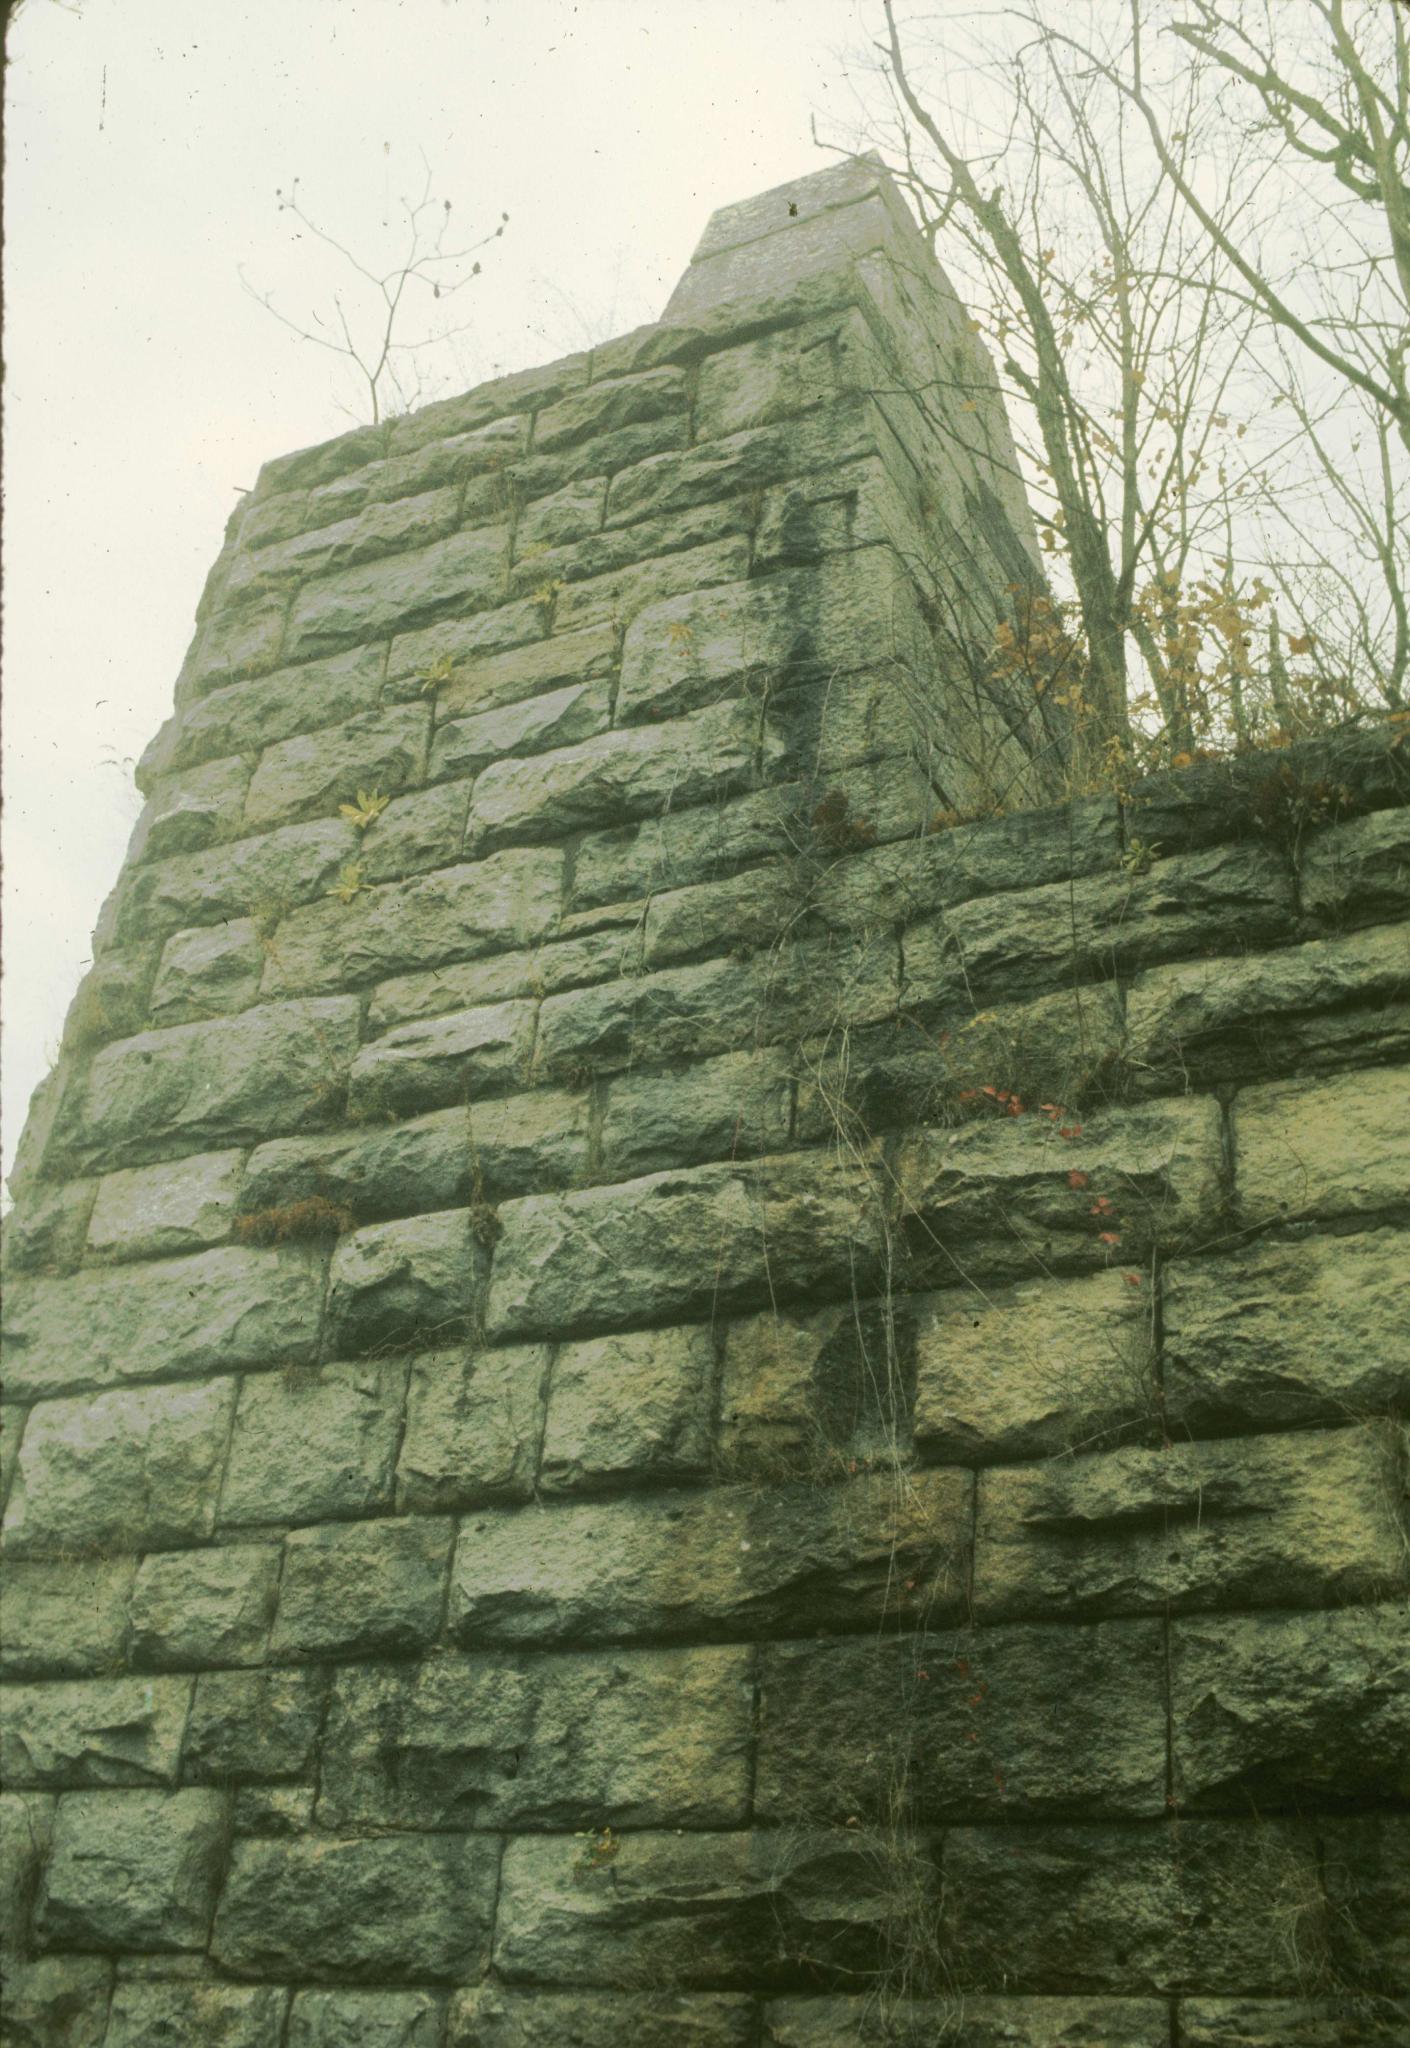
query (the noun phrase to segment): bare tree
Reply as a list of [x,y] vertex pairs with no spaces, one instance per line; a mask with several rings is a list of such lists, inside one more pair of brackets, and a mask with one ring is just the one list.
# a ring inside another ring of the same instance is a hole
[[[1290,45],[1285,11],[1254,0],[1106,0],[1073,32],[1062,0],[1020,0],[962,33],[950,17],[931,40],[882,0],[881,86],[864,140],[882,145],[994,354],[1009,400],[1021,465],[1053,572],[1055,603],[1029,608],[1029,627],[999,620],[993,659],[1030,672],[1034,689],[1060,686],[1109,745],[1175,759],[1203,746],[1289,737],[1313,724],[1403,703],[1406,672],[1406,470],[1402,443],[1407,347],[1407,66],[1405,20],[1377,25],[1375,54],[1363,47],[1343,0],[1312,0],[1308,22]],[[1000,115],[983,131],[959,80],[963,61],[977,66]],[[1303,192],[1308,174],[1333,188]],[[1247,118],[1229,100],[1249,92]]]
[[503,212],[496,228],[462,246],[447,248],[453,202],[433,196],[431,169],[423,157],[424,180],[418,197],[397,201],[404,220],[404,242],[398,260],[384,272],[374,270],[309,215],[299,197],[299,180],[275,192],[280,213],[290,213],[306,232],[344,261],[360,282],[364,305],[351,311],[345,290],[334,290],[327,316],[314,309],[306,321],[291,316],[274,303],[273,293],[256,290],[239,268],[244,290],[296,336],[347,360],[365,385],[371,422],[375,424],[390,410],[404,410],[424,395],[417,358],[466,331],[469,323],[436,326],[416,339],[406,339],[403,330],[411,300],[419,294],[437,304],[452,301],[482,272],[478,253],[503,234],[509,215]]

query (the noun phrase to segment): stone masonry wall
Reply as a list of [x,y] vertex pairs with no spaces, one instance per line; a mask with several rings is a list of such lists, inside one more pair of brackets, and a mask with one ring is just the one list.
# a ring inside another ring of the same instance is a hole
[[884,175],[861,163],[717,213],[660,325],[268,465],[231,522],[169,720],[142,763],[146,806],[21,1154],[7,1236],[3,1667],[8,2041],[52,2048],[832,2047],[857,2041],[1079,2048],[1327,2048],[1406,2039],[1410,1975],[1410,1570],[1402,1425],[1410,1382],[1410,745],[1403,722],[1090,795],[1063,789],[1063,740],[971,659],[1039,570],[993,374]]

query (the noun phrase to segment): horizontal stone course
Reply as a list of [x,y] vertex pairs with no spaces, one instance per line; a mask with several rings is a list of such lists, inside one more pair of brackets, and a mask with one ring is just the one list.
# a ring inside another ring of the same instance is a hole
[[449,1625],[453,1639],[466,1647],[795,1633],[808,1628],[874,1629],[923,1615],[957,1616],[964,1597],[972,1482],[968,1473],[948,1469],[899,1479],[865,1475],[826,1491],[800,1486],[772,1494],[742,1487],[486,1513],[463,1522],[453,1567]]

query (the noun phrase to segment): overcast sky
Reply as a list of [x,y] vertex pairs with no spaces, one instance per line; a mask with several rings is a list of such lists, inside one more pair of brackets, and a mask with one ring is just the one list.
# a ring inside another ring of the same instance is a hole
[[229,513],[265,458],[342,431],[358,394],[331,355],[296,341],[242,290],[237,269],[305,319],[328,286],[274,195],[297,177],[309,214],[376,264],[399,196],[421,185],[423,156],[468,234],[512,216],[464,301],[472,326],[437,363],[450,390],[575,350],[586,338],[657,318],[712,209],[819,167],[809,116],[848,120],[855,107],[844,68],[878,11],[862,0],[24,0],[9,29],[5,167],[4,994],[3,1145],[8,1169],[31,1092],[53,1061],[65,1010],[89,959],[90,934],[140,807],[131,766],[168,711],[200,589]]

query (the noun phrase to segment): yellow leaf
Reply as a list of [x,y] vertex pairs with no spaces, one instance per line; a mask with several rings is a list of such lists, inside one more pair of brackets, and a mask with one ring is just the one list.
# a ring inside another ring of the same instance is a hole
[[1314,635],[1308,634],[1288,637],[1288,649],[1290,653],[1296,656],[1309,653],[1314,645]]

